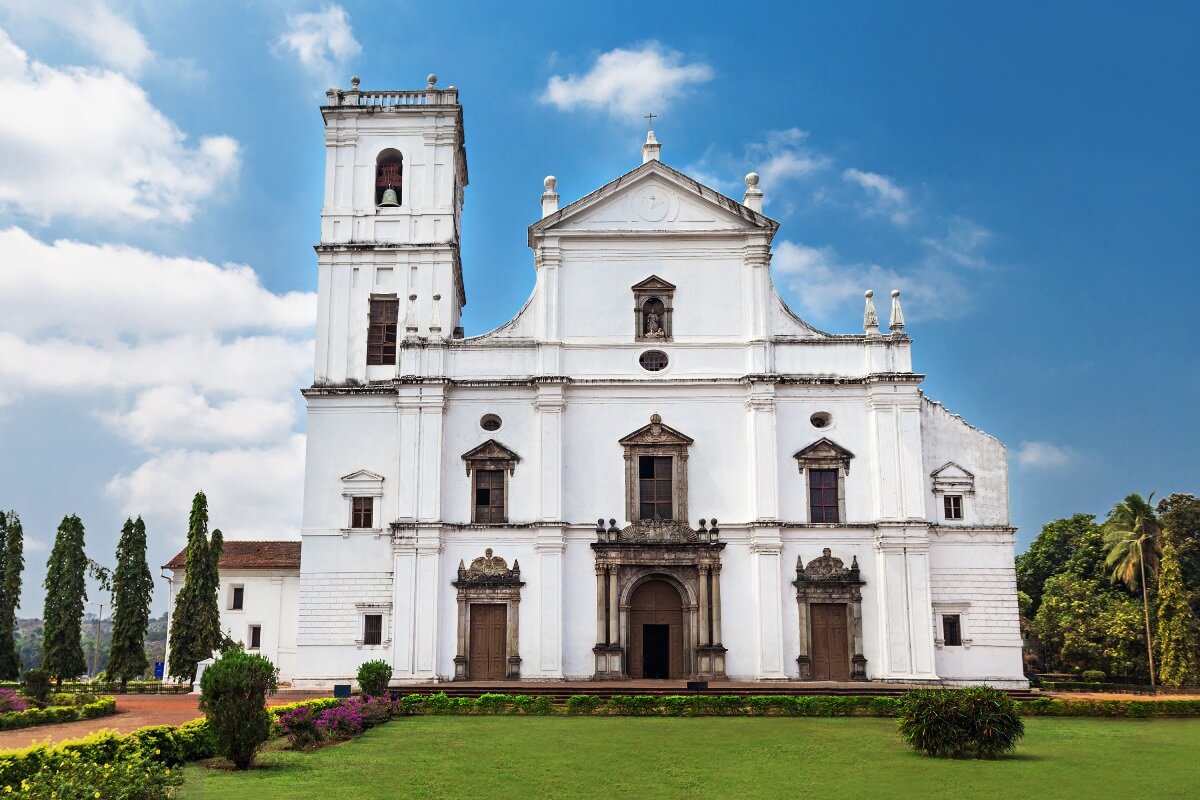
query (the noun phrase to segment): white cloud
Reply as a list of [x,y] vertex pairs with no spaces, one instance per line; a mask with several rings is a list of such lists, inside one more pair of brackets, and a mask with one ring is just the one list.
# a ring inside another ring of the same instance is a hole
[[805,314],[816,320],[828,321],[849,319],[862,312],[864,290],[874,289],[881,323],[886,326],[890,305],[890,289],[901,289],[906,321],[954,317],[961,314],[969,304],[970,294],[962,277],[933,261],[926,261],[901,270],[869,262],[842,261],[831,246],[817,247],[789,241],[781,241],[776,245],[772,264],[776,273],[796,297]]
[[211,528],[220,528],[229,539],[297,539],[299,532],[306,438],[301,434],[291,434],[279,443],[261,448],[240,448],[209,452],[182,449],[172,450],[153,457],[132,471],[115,476],[106,486],[107,493],[118,502],[121,515],[142,515],[153,529],[169,531],[177,546],[184,542],[191,500],[196,491],[205,491],[209,503]]
[[348,12],[341,5],[330,5],[317,12],[307,12],[288,15],[286,29],[275,42],[273,50],[277,56],[289,55],[295,58],[305,70],[324,81],[326,86],[336,83],[340,72],[351,58],[359,54],[363,48],[354,37]]
[[296,406],[286,389],[269,397],[238,397],[215,403],[202,393],[188,386],[160,385],[139,393],[131,409],[125,412],[105,412],[100,415],[109,425],[129,440],[151,450],[166,445],[210,445],[216,441],[240,445],[282,440],[290,433],[296,420]]
[[89,244],[68,240],[45,243],[17,226],[0,231],[0,318],[6,331],[22,334],[43,333],[66,337],[111,340],[124,336],[205,335],[215,332],[243,330],[311,331],[315,322],[315,295],[301,292],[273,293],[264,288],[250,266],[232,264],[218,265],[200,259],[167,257],[125,245]]
[[1036,468],[1051,468],[1065,466],[1072,460],[1072,452],[1069,448],[1042,441],[1024,441],[1019,445],[1016,455],[1017,461],[1021,466]]
[[189,220],[200,201],[211,196],[235,175],[239,165],[239,144],[228,136],[205,137],[191,147],[185,134],[150,102],[143,88],[116,72],[74,67],[59,69],[32,60],[0,29],[0,93],[7,107],[21,112],[0,115],[0,207],[9,207],[43,220],[61,216],[98,220]]
[[988,267],[988,262],[980,252],[992,239],[992,233],[986,228],[960,216],[954,216],[949,221],[946,232],[942,236],[922,238],[920,241],[932,251],[945,258],[955,265],[979,269]]
[[764,139],[747,145],[742,155],[738,156],[711,147],[700,160],[684,168],[684,172],[709,186],[734,196],[744,191],[744,175],[752,170],[760,175],[759,188],[765,191],[764,203],[768,206],[772,203],[786,205],[789,211],[793,200],[783,200],[787,186],[819,174],[831,166],[833,160],[808,144],[809,133],[798,128],[769,131]]
[[61,31],[108,66],[136,77],[149,64],[155,59],[155,55],[142,34],[132,22],[101,0],[56,0],[52,3],[23,0],[0,0],[0,10],[5,11],[13,22],[47,27]]
[[649,112],[659,113],[695,86],[711,80],[714,73],[709,65],[701,62],[685,63],[683,54],[669,49],[657,42],[651,41],[636,49],[617,48],[600,55],[587,73],[551,76],[540,100],[565,111],[581,107],[604,111],[634,121]]
[[853,168],[846,168],[842,174],[843,180],[857,185],[872,197],[873,203],[869,209],[870,213],[879,213],[887,215],[892,222],[899,225],[907,224],[912,216],[907,192],[886,176]]

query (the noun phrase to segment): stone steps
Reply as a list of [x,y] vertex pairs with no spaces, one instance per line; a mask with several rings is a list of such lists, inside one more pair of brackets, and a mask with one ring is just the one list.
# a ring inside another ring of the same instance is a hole
[[[449,697],[462,698],[477,698],[484,694],[493,693],[513,695],[521,694],[534,697],[551,696],[556,704],[565,703],[569,697],[576,695],[592,695],[607,701],[616,695],[646,695],[657,697],[682,695],[789,696],[899,697],[908,691],[909,687],[868,684],[854,687],[832,686],[818,686],[803,688],[766,685],[759,687],[724,687],[719,684],[711,684],[707,689],[689,690],[684,686],[655,687],[635,686],[591,687],[566,689],[551,683],[543,684],[525,684],[499,683],[491,685],[473,684],[469,686],[457,686],[449,683],[442,685],[392,688],[393,696],[413,694],[427,695],[443,692]],[[1007,694],[1018,701],[1045,698],[1043,694],[1028,690],[1007,690]]]

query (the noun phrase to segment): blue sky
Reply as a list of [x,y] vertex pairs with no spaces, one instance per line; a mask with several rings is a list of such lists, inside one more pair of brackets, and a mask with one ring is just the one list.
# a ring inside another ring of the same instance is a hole
[[1200,16],[1192,4],[1013,3],[987,8],[962,3],[786,4],[774,9],[697,3],[515,4],[497,15],[491,4],[262,2],[254,5],[66,0],[56,3],[0,2],[0,391],[0,507],[19,510],[29,541],[23,615],[40,615],[45,558],[62,514],[82,515],[92,557],[109,562],[125,514],[147,516],[153,564],[162,564],[183,542],[190,495],[198,487],[210,492],[214,523],[234,538],[297,535],[304,423],[298,388],[309,380],[323,149],[319,104],[324,89],[360,74],[365,88],[419,88],[430,71],[461,89],[470,169],[463,244],[467,333],[489,330],[515,314],[534,282],[524,228],[538,217],[543,175],[553,173],[566,203],[637,165],[647,111],[654,111],[664,161],[738,198],[746,171],[759,171],[768,214],[781,221],[774,263],[775,281],[793,309],[827,331],[859,331],[862,290],[900,288],[925,392],[1009,445],[1013,514],[1022,548],[1046,520],[1082,511],[1101,514],[1126,492],[1200,491],[1195,299],[1197,289],[1200,57],[1192,36]]

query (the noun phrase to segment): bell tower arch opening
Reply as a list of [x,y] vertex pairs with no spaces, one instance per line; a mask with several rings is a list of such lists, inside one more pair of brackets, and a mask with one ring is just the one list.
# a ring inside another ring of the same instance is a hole
[[403,156],[399,151],[393,148],[386,148],[378,154],[376,161],[375,202],[376,207],[396,207],[401,205],[403,186]]

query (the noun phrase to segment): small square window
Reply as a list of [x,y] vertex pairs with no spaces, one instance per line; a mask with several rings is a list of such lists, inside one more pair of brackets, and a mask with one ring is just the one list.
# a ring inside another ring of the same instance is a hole
[[232,593],[230,601],[230,610],[243,610],[244,606],[244,586],[234,586],[232,589]]
[[248,649],[255,650],[259,649],[261,646],[261,626],[257,625],[251,625],[249,628],[249,642]]
[[946,520],[963,520],[963,497],[960,495],[952,495],[948,494],[944,496],[944,516]]
[[366,645],[380,645],[382,642],[382,615],[378,614],[368,614],[364,616],[364,628],[363,643]]
[[961,619],[959,614],[946,614],[942,615],[943,641],[945,646],[962,646],[961,625]]
[[374,497],[352,497],[352,512],[351,527],[357,529],[369,529],[373,528],[373,513]]

